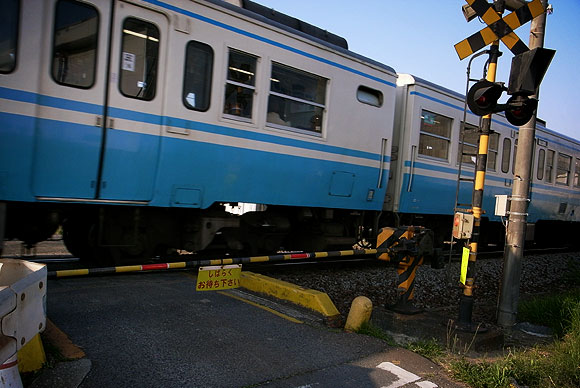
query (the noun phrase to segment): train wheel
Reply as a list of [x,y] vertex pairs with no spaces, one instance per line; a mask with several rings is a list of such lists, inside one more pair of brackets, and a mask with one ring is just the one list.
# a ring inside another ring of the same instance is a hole
[[91,243],[91,235],[93,235],[94,229],[94,224],[81,218],[73,218],[75,217],[65,219],[62,226],[63,228],[63,241],[68,251],[74,256],[85,261],[90,260],[94,247],[94,243]]

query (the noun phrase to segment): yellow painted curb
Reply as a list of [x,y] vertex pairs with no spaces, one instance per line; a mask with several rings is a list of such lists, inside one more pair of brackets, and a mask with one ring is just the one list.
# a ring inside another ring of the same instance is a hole
[[46,357],[40,336],[40,334],[37,334],[27,343],[18,351],[17,355],[19,372],[23,373],[36,371],[41,369],[43,365],[46,361]]
[[327,294],[322,292],[310,289],[306,289],[290,283],[262,275],[245,271],[241,273],[240,284],[242,287],[255,292],[262,293],[275,297],[279,299],[286,300],[318,312],[328,318],[334,319],[341,315]]
[[84,351],[74,344],[72,342],[65,333],[58,328],[51,320],[47,319],[44,335],[45,340],[53,346],[56,347],[62,356],[67,359],[79,359],[85,357]]

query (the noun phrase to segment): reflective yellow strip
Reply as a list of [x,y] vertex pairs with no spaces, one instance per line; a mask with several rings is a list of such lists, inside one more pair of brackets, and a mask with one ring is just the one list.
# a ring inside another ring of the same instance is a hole
[[[487,76],[486,78],[488,81],[495,82],[496,75],[497,69],[497,63],[493,62],[489,64]],[[499,42],[494,42],[494,46],[495,45],[499,46]],[[490,115],[484,117],[491,117],[491,113]]]
[[476,178],[474,186],[475,191],[476,190],[483,190],[484,186],[485,178],[485,171],[477,171],[476,174]]
[[115,267],[115,272],[119,273],[126,272],[134,272],[143,270],[141,265],[134,265],[132,266],[123,266]]
[[490,7],[485,13],[482,17],[482,19],[488,26],[494,23],[499,20],[500,20],[500,17],[493,7]]
[[479,139],[480,139],[479,149],[478,153],[481,154],[487,154],[488,148],[489,135],[481,135]]
[[540,15],[545,12],[545,10],[540,0],[535,0],[530,3],[526,4],[529,9],[531,13],[533,18],[534,18]]
[[84,275],[88,275],[90,270],[86,269],[78,269],[76,270],[64,270],[56,271],[56,276],[58,277],[77,276]]
[[259,256],[255,257],[251,257],[250,259],[250,262],[254,263],[255,262],[265,262],[270,260],[269,257],[270,256]]
[[516,14],[517,13],[513,12],[504,17],[503,19],[509,27],[513,30],[514,30],[520,26],[521,26],[519,19]]
[[501,38],[501,41],[511,50],[520,40],[520,38],[513,32],[508,34]]
[[243,302],[259,308],[278,316],[285,319],[295,323],[302,324],[303,322],[297,319],[272,309],[249,300],[243,298],[233,294],[221,291],[218,291],[219,294],[230,297]]
[[473,52],[469,43],[467,39],[464,39],[464,40],[458,43],[454,46],[456,51],[458,55],[461,60],[473,54]]
[[328,253],[326,252],[316,252],[315,254],[315,258],[324,258],[328,257]]
[[168,268],[184,268],[186,267],[186,263],[184,262],[177,262],[175,263],[168,263]]
[[485,44],[484,46],[489,44],[497,40],[498,40],[498,38],[496,34],[488,27],[486,27],[479,32]]

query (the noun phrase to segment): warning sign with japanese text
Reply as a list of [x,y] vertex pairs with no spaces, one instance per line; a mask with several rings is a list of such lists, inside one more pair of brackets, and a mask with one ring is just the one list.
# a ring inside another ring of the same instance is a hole
[[228,289],[240,287],[240,277],[242,266],[240,265],[224,265],[222,266],[212,266],[200,267],[198,272],[196,288],[197,291],[210,291]]

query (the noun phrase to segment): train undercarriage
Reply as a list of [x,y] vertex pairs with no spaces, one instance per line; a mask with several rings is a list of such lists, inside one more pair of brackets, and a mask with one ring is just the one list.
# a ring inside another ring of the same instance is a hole
[[357,242],[369,239],[373,232],[367,225],[372,225],[373,214],[348,210],[299,208],[269,206],[263,211],[253,211],[238,215],[227,212],[222,204],[213,206],[208,209],[187,209],[81,205],[22,204],[8,204],[6,215],[6,238],[20,240],[29,248],[49,238],[61,228],[64,243],[71,254],[84,260],[102,265],[114,265],[134,263],[183,252],[194,252],[199,255],[237,254],[242,255],[270,254],[282,250],[321,251],[335,249],[351,249]]
[[[21,240],[30,249],[37,243],[48,239],[60,229],[64,243],[71,254],[85,261],[100,265],[116,265],[142,262],[157,257],[164,258],[186,252],[194,253],[202,257],[215,257],[226,254],[240,256],[270,254],[280,251],[304,251],[308,252],[375,247],[376,231],[385,226],[397,227],[404,225],[422,226],[434,231],[434,246],[440,250],[448,249],[451,232],[452,216],[367,212],[337,209],[303,208],[276,206],[264,207],[263,211],[250,211],[238,216],[228,212],[223,204],[217,204],[207,209],[148,208],[144,207],[45,204],[9,203],[5,212],[5,238]],[[537,246],[562,246],[578,242],[572,237],[579,231],[576,223],[540,221],[535,225],[532,242]],[[503,247],[505,236],[504,226],[498,222],[490,222],[484,217],[479,244],[483,249],[488,246],[495,249]]]

